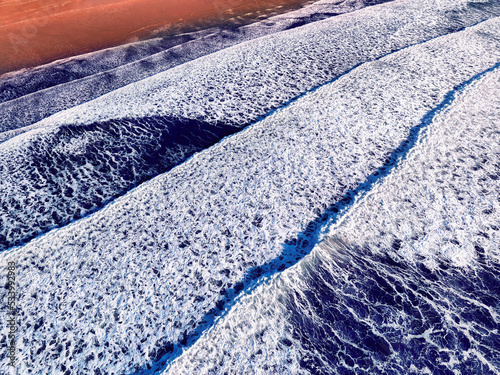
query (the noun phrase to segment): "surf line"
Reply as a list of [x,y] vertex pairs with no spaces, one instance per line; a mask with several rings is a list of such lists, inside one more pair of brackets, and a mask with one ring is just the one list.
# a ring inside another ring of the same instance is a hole
[[383,166],[369,176],[366,181],[358,186],[353,192],[353,196],[350,202],[341,208],[337,214],[331,215],[322,228],[318,237],[318,242],[329,232],[336,229],[339,226],[349,217],[349,213],[365,199],[371,195],[375,186],[382,184],[386,177],[390,175],[392,171],[402,164],[409,154],[418,143],[422,143],[425,138],[429,125],[431,125],[437,115],[448,110],[451,105],[465,90],[488,74],[500,68],[500,61],[491,67],[475,75],[468,80],[461,83],[447,93],[438,105],[425,114],[417,125],[410,129],[408,136],[394,151],[387,159]]
[[[219,314],[215,315],[208,313],[200,320],[206,322],[196,328],[184,338],[185,343],[179,343],[173,344],[173,349],[154,363],[150,364],[151,368],[139,370],[131,375],[143,375],[156,374],[167,371],[183,352],[193,346],[204,333],[227,315],[233,306],[244,296],[252,292],[255,288],[277,276],[281,272],[295,265],[311,252],[314,247],[321,241],[329,230],[336,228],[359,203],[376,185],[381,183],[398,166],[405,160],[408,154],[421,139],[424,134],[423,130],[432,123],[436,115],[447,109],[460,93],[469,86],[496,69],[500,67],[500,61],[487,69],[476,74],[469,79],[457,85],[445,94],[443,100],[428,112],[420,119],[419,123],[409,130],[407,138],[401,142],[387,158],[383,165],[370,175],[354,189],[346,192],[342,198],[328,208],[314,220],[304,226],[304,230],[293,239],[283,245],[284,250],[279,256],[267,263],[250,269],[243,277],[242,281],[227,290],[226,297],[222,299],[224,308]],[[357,65],[329,81],[302,93],[275,109],[271,110],[251,123],[240,131],[221,139],[219,143],[246,130],[251,126],[278,111],[289,106],[303,97],[325,86],[338,80],[360,66],[383,58],[394,53],[443,37],[443,34],[428,40],[413,44],[386,54],[377,59],[364,62]],[[462,28],[456,32],[471,28],[489,20],[489,19],[467,27]],[[184,162],[197,156],[196,152]]]
[[[226,295],[230,297],[224,301],[225,309],[217,316],[204,315],[203,319],[206,323],[196,329],[189,343],[182,348],[177,346],[171,355],[165,356],[167,363],[163,370],[168,371],[171,366],[182,354],[186,350],[193,346],[201,336],[205,332],[226,316],[232,308],[243,297],[251,293],[259,286],[272,280],[282,272],[298,263],[308,255],[316,245],[322,242],[328,233],[338,227],[359,204],[361,200],[367,197],[373,190],[375,186],[380,184],[407,158],[410,151],[419,143],[423,141],[428,127],[438,114],[448,110],[450,106],[463,91],[482,78],[500,67],[500,61],[494,65],[459,84],[445,94],[443,100],[423,116],[417,125],[410,129],[407,137],[386,159],[385,164],[367,177],[366,181],[360,184],[356,188],[345,193],[343,197],[306,225],[304,230],[293,239],[283,245],[283,252],[273,260],[263,265],[250,269],[243,278],[244,282],[237,283],[234,287],[228,290]],[[143,375],[157,373],[153,371],[140,371],[133,375]],[[307,246],[302,246],[305,242]]]
[[[226,297],[221,300],[224,309],[218,314],[214,315],[207,313],[202,319],[205,323],[200,325],[184,338],[185,343],[174,343],[172,350],[147,368],[135,372],[131,375],[147,375],[167,372],[175,361],[188,349],[193,346],[202,335],[227,315],[234,305],[243,297],[249,294],[259,286],[272,280],[282,272],[296,264],[308,255],[316,245],[320,243],[329,231],[338,227],[359,204],[361,200],[368,196],[376,185],[381,184],[406,158],[415,145],[423,140],[426,130],[432,123],[437,115],[446,110],[464,90],[488,74],[500,68],[500,61],[489,68],[458,84],[445,94],[440,103],[424,114],[418,123],[408,131],[408,136],[386,158],[384,164],[366,178],[365,182],[358,185],[355,189],[348,191],[335,203],[329,207],[315,219],[304,226],[304,230],[293,239],[283,244],[283,252],[273,260],[265,264],[252,268],[243,276],[242,280],[226,291]],[[284,108],[310,92],[315,91],[326,84],[322,85],[306,92],[288,102]],[[283,107],[270,111],[274,113]],[[225,138],[235,136],[238,132]],[[340,76],[331,81],[339,80]]]

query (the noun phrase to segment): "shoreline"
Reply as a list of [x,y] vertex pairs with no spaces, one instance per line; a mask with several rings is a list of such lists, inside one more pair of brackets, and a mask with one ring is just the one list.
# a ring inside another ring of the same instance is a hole
[[[0,22],[10,22],[4,25],[0,24],[0,50],[5,51],[0,61],[0,80],[9,74],[79,55],[150,39],[158,37],[162,38],[190,32],[198,31],[212,27],[238,27],[299,8],[311,2],[306,0],[260,0],[242,5],[242,0],[229,0],[206,3],[196,0],[185,3],[173,0],[167,5],[158,0],[131,0],[110,3],[98,6],[84,7],[86,3],[80,4],[80,8],[67,9],[67,3],[62,3],[60,12],[46,14],[47,9],[42,9],[38,13],[26,11],[30,18],[23,20],[19,12],[8,19],[5,13],[12,10],[0,7]],[[42,16],[30,17],[41,12]]]

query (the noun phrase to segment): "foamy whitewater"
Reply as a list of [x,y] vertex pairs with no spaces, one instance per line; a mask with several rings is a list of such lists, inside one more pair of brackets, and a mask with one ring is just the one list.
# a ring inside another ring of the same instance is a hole
[[[9,137],[26,131],[24,128],[52,114],[96,98],[111,91],[194,59],[237,44],[266,35],[275,33],[333,16],[354,11],[365,6],[384,2],[389,0],[343,0],[339,1],[319,1],[286,14],[269,17],[262,21],[238,27],[234,23],[195,32],[179,34],[172,37],[157,38],[125,45],[71,58],[36,68],[10,74],[0,81],[0,130],[12,130],[8,135],[0,135],[0,142]],[[30,111],[22,110],[29,105]]]
[[[500,374],[500,132],[500,4],[495,1],[395,0],[342,14],[246,40],[173,67],[46,118],[15,134],[11,132],[0,145],[0,253],[2,269],[11,261],[17,262],[18,332],[16,340],[18,364],[13,373],[26,374]],[[0,371],[9,373],[7,353],[0,351]],[[0,289],[1,313],[6,312],[7,288]],[[3,325],[0,342],[6,344],[8,327]]]

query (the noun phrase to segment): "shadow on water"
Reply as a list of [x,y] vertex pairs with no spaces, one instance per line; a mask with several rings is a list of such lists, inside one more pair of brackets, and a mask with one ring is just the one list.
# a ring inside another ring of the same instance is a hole
[[[280,256],[261,266],[255,267],[249,270],[242,281],[221,293],[223,295],[214,308],[203,317],[199,326],[190,332],[186,330],[182,339],[177,343],[168,342],[161,348],[157,348],[154,361],[141,370],[130,374],[136,375],[159,374],[171,363],[196,342],[202,333],[214,325],[215,321],[224,317],[235,304],[240,294],[249,294],[256,286],[272,276],[289,268],[296,264],[311,252],[326,228],[338,222],[340,218],[346,214],[356,200],[362,197],[387,176],[404,160],[420,138],[420,134],[431,124],[437,114],[451,104],[459,93],[488,73],[493,71],[500,67],[500,62],[458,85],[446,94],[444,98],[439,104],[424,115],[416,126],[410,129],[407,137],[386,159],[383,165],[367,177],[366,181],[344,194],[343,198],[333,204],[314,220],[307,224],[302,232],[295,238],[286,241],[283,245],[283,251]],[[453,271],[454,279],[450,278],[450,283],[454,283],[465,292],[474,291],[481,292],[481,289],[476,289],[472,280],[485,284],[486,293],[492,293],[496,301],[500,295],[500,286],[499,282],[500,270],[499,265],[493,265],[491,270],[484,268],[482,276],[477,279],[468,279],[458,271]],[[386,355],[399,350],[396,343],[390,345],[385,341],[380,343],[377,338],[368,335],[366,340],[365,345]],[[405,264],[392,261],[390,256],[377,261],[385,264],[405,268]],[[432,272],[422,266],[418,272],[429,278],[435,278]],[[318,364],[312,359],[301,364],[307,368],[314,369]],[[359,255],[355,260],[368,271],[369,265]],[[496,346],[496,353],[500,348],[500,336],[490,336]],[[480,253],[482,248],[476,247],[480,259],[484,262],[484,252]],[[467,339],[460,336],[458,340],[466,346]],[[313,351],[317,349],[312,341],[308,344]],[[396,240],[392,247],[396,248],[401,244]],[[304,338],[307,332],[307,328],[302,327]],[[446,269],[446,265],[442,263],[441,268]],[[414,345],[410,353],[416,350]],[[381,278],[380,283],[385,285]],[[484,311],[477,316],[482,316]],[[421,363],[427,364],[428,360]],[[376,295],[378,291],[372,291]],[[426,346],[423,342],[419,344]],[[486,298],[491,303],[491,299]]]
[[[67,125],[59,127],[52,136],[34,141],[26,151],[25,158],[29,162],[22,167],[24,180],[19,181],[34,190],[43,189],[45,194],[38,194],[28,198],[22,195],[14,198],[9,196],[0,196],[0,207],[9,213],[9,222],[17,226],[9,233],[5,227],[0,232],[0,250],[26,243],[30,240],[50,230],[67,224],[97,211],[116,198],[145,181],[167,171],[186,160],[195,153],[212,145],[224,137],[239,131],[240,127],[222,124],[209,124],[202,120],[154,116],[145,118],[114,120],[86,125]],[[36,217],[37,225],[32,227],[26,226],[26,216],[31,207],[37,207]]]

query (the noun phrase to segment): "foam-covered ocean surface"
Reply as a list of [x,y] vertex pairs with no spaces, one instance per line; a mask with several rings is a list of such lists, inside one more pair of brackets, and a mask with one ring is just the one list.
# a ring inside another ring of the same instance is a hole
[[[44,87],[48,66],[37,71],[43,86],[3,93],[2,116],[14,118],[19,104],[27,107],[17,122],[3,119],[0,148],[0,265],[16,262],[17,317],[16,368],[9,369],[7,351],[0,351],[0,372],[26,374],[500,374],[500,129],[500,4],[496,1],[439,0],[370,2],[324,0],[295,11],[231,31],[234,37],[222,44],[222,32],[182,36],[141,59]],[[6,314],[8,285],[0,290],[0,314]],[[131,78],[102,81],[109,69]],[[0,344],[7,345],[8,325],[0,329]],[[142,70],[139,62],[150,58],[157,62]],[[178,47],[183,51],[179,58],[165,57]],[[0,86],[6,88],[14,78],[8,78]],[[64,103],[66,92],[75,98]],[[101,90],[89,92],[100,81]],[[92,65],[100,59],[88,55]]]
[[[451,4],[398,4],[377,8],[369,8],[280,33],[270,35],[207,55],[132,84],[74,108],[60,112],[32,126],[30,131],[0,144],[0,189],[6,193],[0,199],[6,210],[10,206],[7,221],[0,230],[0,246],[4,248],[21,243],[48,229],[68,223],[100,208],[107,202],[147,179],[164,172],[196,152],[257,120],[306,92],[330,81],[360,64],[412,45],[484,20],[500,7],[467,7],[469,12],[451,12]],[[26,194],[41,189],[42,194]],[[424,28],[429,23],[438,26]]]
[[[52,114],[96,98],[115,89],[148,77],[172,67],[242,42],[337,15],[354,11],[365,6],[384,2],[389,0],[343,0],[339,1],[323,1],[315,2],[295,11],[273,16],[273,8],[267,9],[271,13],[263,21],[240,25],[244,20],[237,19],[232,23],[223,23],[218,27],[152,39],[82,55],[34,68],[8,74],[0,82],[0,131],[13,130],[8,136],[19,133],[19,129],[30,125]],[[8,138],[4,135],[0,136],[0,142]],[[27,106],[30,110],[24,111]]]
[[500,68],[496,67],[458,94],[455,101],[424,128],[406,158],[401,158],[393,173],[375,181],[372,187],[360,194],[350,208],[338,216],[332,215],[324,226],[324,236],[307,256],[290,269],[268,278],[250,293],[242,297],[226,315],[172,365],[166,373],[211,373],[418,374],[497,374],[500,368],[499,301],[500,282],[498,209],[500,205],[496,185],[499,172],[499,104],[487,100],[500,89]]

